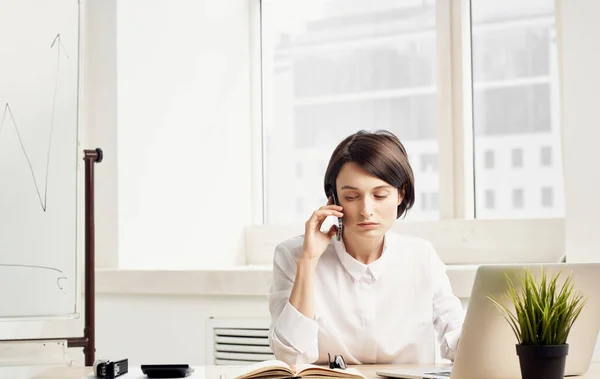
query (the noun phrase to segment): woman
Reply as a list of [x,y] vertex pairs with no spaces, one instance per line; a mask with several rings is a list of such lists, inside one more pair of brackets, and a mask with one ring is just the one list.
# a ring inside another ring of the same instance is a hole
[[[341,355],[348,364],[383,363],[431,363],[434,359],[434,329],[441,344],[441,356],[453,360],[464,319],[464,311],[458,298],[453,295],[444,266],[431,244],[421,239],[397,234],[389,231],[396,220],[410,209],[414,202],[414,178],[404,147],[396,136],[386,130],[373,133],[361,131],[348,137],[339,144],[333,153],[325,174],[325,191],[329,201],[313,213],[305,225],[305,234],[285,241],[275,248],[273,268],[273,282],[269,296],[271,323],[269,338],[271,347],[277,358],[291,364],[328,362],[328,355]],[[342,239],[336,239],[338,228],[335,224],[326,232],[319,231],[327,216],[343,218]],[[334,198],[340,202],[334,205]]]

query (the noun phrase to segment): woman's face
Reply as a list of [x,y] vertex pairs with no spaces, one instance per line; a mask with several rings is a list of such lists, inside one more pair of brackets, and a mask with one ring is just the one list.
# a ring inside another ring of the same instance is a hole
[[372,175],[353,162],[347,162],[342,167],[337,177],[336,186],[339,201],[342,208],[343,215],[344,233],[350,233],[362,238],[374,238],[383,236],[393,225],[397,218],[397,208],[403,199],[397,189],[386,182]]

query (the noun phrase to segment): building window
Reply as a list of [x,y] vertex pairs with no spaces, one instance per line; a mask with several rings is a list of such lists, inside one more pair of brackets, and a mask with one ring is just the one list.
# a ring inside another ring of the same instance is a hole
[[543,146],[540,151],[540,158],[541,166],[544,167],[548,167],[552,166],[552,147],[550,146]]
[[485,193],[485,205],[486,209],[490,209],[491,210],[495,208],[495,194],[493,190],[486,190]]
[[420,168],[422,172],[437,172],[438,170],[438,158],[437,154],[422,154],[420,158],[421,158],[421,164]]
[[[438,16],[454,21],[456,12],[440,15],[439,0],[368,2],[318,1],[322,4],[311,10],[300,0],[262,0],[260,26],[263,132],[265,223],[270,224],[304,222],[282,206],[287,200],[287,188],[302,188],[306,209],[317,209],[322,203],[322,174],[315,171],[313,162],[330,156],[338,142],[360,129],[393,131],[404,144],[414,169],[416,197],[421,203],[408,213],[407,221],[440,219],[429,193],[437,192],[441,208],[448,217],[502,218],[514,216],[511,200],[512,186],[518,186],[525,193],[537,195],[540,187],[536,170],[540,168],[540,146],[551,147],[548,158],[541,158],[542,165],[553,165],[544,184],[562,193],[562,168],[551,161],[560,159],[560,126],[558,103],[559,87],[554,0],[525,1],[509,5],[479,0],[471,0],[471,32],[469,43],[446,46],[436,36],[448,34],[447,23],[438,23]],[[441,92],[438,83],[447,83],[447,71],[438,68],[451,63],[438,55],[439,46],[470,63],[472,94],[456,103],[472,116],[472,123],[465,123],[457,134],[448,109],[438,115],[439,108],[455,106],[445,87]],[[494,211],[487,210],[486,190],[490,188],[508,201],[493,201]],[[518,217],[549,217],[549,212],[522,205],[529,213],[517,212]],[[562,198],[556,197],[552,217],[564,216]],[[456,196],[439,195],[439,183],[455,188]],[[294,178],[294,161],[303,161],[303,178]],[[453,203],[454,199],[470,199],[464,207]],[[473,185],[461,186],[466,178],[473,178]]]
[[553,206],[553,188],[551,187],[542,187],[541,192],[541,199],[542,207],[545,208],[552,208]]
[[421,197],[420,195],[421,201],[421,210],[426,211],[428,210],[429,206],[428,202],[428,198],[427,193],[421,193]]
[[431,210],[435,211],[439,210],[439,194],[436,192],[432,192],[431,194],[430,192]]
[[493,169],[495,165],[495,156],[494,151],[490,150],[486,150],[485,153],[484,160],[484,164],[486,169]]
[[523,149],[519,148],[513,148],[511,152],[511,166],[514,168],[518,168],[523,167]]
[[512,202],[513,208],[518,209],[523,209],[524,207],[524,190],[522,189],[513,189],[512,196]]
[[[312,170],[320,159],[328,159],[339,142],[356,131],[386,129],[397,135],[413,158],[416,198],[425,200],[407,214],[406,220],[439,219],[439,212],[431,211],[435,197],[428,193],[437,192],[438,183],[437,172],[439,109],[436,0],[424,0],[417,3],[394,0],[382,3],[367,1],[354,2],[350,13],[347,1],[321,1],[316,14],[301,0],[262,0],[260,10],[262,102],[262,131],[263,135],[265,220],[267,224],[298,223],[306,221],[283,208],[291,187],[296,191],[294,196],[305,196],[304,209],[316,209],[323,204],[322,173]],[[303,164],[302,177],[294,176],[294,164],[297,160]]]
[[423,192],[425,193],[421,193],[420,200],[421,198],[421,210],[430,212],[439,210],[439,196],[437,192]]
[[[518,3],[499,2],[483,0],[469,0],[471,20],[471,44],[462,58],[471,59],[472,87],[472,99],[471,103],[473,142],[473,152],[467,151],[467,157],[475,156],[474,169],[475,218],[482,219],[564,217],[564,207],[562,199],[557,195],[551,212],[539,206],[540,183],[550,186],[558,193],[562,192],[563,182],[562,167],[554,162],[560,159],[561,136],[560,103],[560,82],[558,72],[558,64],[555,1],[551,0],[522,1]],[[498,196],[494,211],[487,208],[486,189],[493,189]],[[485,151],[495,151],[495,163],[487,162]],[[440,162],[447,162],[446,157],[440,155]],[[521,189],[513,195],[513,188]],[[444,170],[445,165],[440,165],[440,171]],[[540,172],[540,167],[548,167]]]

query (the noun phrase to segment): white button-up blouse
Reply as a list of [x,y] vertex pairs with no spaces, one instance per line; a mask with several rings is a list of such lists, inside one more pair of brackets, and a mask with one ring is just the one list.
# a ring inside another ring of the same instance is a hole
[[453,360],[460,335],[465,312],[459,299],[453,295],[444,265],[430,243],[422,239],[389,232],[385,235],[383,252],[380,258],[368,265],[359,262],[346,252],[343,242],[334,238],[316,265],[314,304],[315,320],[307,318],[288,302],[296,275],[296,262],[302,251],[303,236],[294,237],[278,245],[275,250],[273,265],[273,281],[269,295],[269,305],[271,316],[269,339],[270,345],[276,357],[290,364],[327,362],[328,355],[342,355],[347,364],[388,363],[433,363],[435,358],[435,331],[441,346],[441,357]]

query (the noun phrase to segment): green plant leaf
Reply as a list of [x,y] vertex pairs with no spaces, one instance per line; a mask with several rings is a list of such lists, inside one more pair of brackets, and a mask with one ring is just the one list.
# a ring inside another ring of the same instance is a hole
[[[508,274],[504,274],[509,288],[501,300],[488,296],[497,309],[501,312],[511,328],[517,340],[521,344],[556,345],[566,343],[571,328],[580,315],[587,301],[579,292],[575,292],[574,288],[573,273],[569,274],[560,286],[558,282],[563,270],[549,277],[542,267],[538,281],[530,269],[525,269],[516,285]],[[514,307],[514,312],[506,305],[503,300],[511,302]]]

